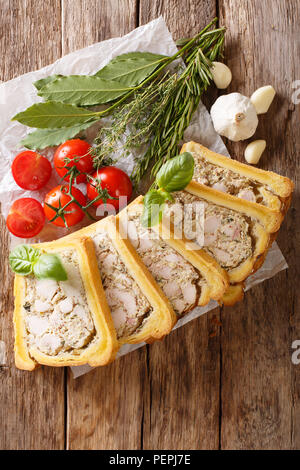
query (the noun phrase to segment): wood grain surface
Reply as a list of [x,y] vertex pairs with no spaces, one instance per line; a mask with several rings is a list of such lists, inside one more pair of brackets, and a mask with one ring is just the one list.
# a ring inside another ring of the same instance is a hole
[[[1,308],[0,339],[6,343],[7,364],[0,368],[0,421],[1,425],[0,438],[0,449],[63,449],[65,445],[65,371],[53,368],[41,368],[33,374],[19,371],[14,367],[12,313],[13,315],[13,297],[12,288],[13,278],[7,262],[0,262],[1,291]],[[12,0],[1,0],[0,5],[0,47],[1,55],[0,80],[6,80],[46,65],[57,59],[61,56],[61,25],[60,18],[61,6],[59,1],[47,0],[40,2],[33,0],[20,1]],[[8,260],[8,236],[2,216],[1,219],[1,260]],[[45,19],[41,28],[41,18]]]
[[[107,366],[74,380],[70,372],[44,367],[33,373],[19,371],[13,366],[12,295],[12,277],[6,262],[1,263],[1,310],[0,339],[7,345],[7,364],[0,366],[0,449],[296,449],[300,449],[300,367],[291,363],[292,342],[300,337],[299,300],[299,193],[296,189],[292,206],[277,240],[289,264],[290,268],[248,292],[243,303],[231,308],[217,309],[174,332],[163,341],[136,351]],[[259,86],[271,83],[277,89],[277,96],[268,114],[261,117],[256,137],[267,139],[267,148],[259,166],[291,177],[295,183],[299,183],[299,106],[292,103],[292,83],[300,78],[299,0],[249,0],[245,2],[234,0],[46,0],[0,0],[0,49],[1,53],[0,80],[7,80],[25,72],[39,68],[74,50],[108,38],[125,34],[137,26],[163,15],[174,38],[193,35],[216,15],[227,28],[225,60],[233,72],[233,80],[227,92],[238,91],[249,95]],[[1,259],[7,260],[8,238],[3,219],[1,225]],[[245,143],[229,143],[228,147],[233,156],[241,161]],[[204,102],[209,103],[217,94],[213,90]]]

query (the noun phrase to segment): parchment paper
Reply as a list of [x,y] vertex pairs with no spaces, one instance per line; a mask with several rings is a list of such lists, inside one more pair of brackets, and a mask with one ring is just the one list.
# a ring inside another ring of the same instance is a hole
[[[37,71],[23,75],[0,85],[0,155],[1,159],[0,174],[0,200],[3,214],[6,218],[9,208],[14,200],[21,197],[34,197],[42,202],[45,194],[54,186],[60,182],[54,171],[46,188],[36,192],[24,191],[15,184],[11,174],[11,164],[14,157],[21,149],[19,143],[29,130],[24,126],[15,121],[10,120],[14,115],[41,100],[37,95],[32,83],[37,80],[52,74],[94,74],[114,57],[123,53],[137,51],[144,51],[168,55],[173,54],[178,50],[162,17],[161,17],[119,38],[115,38],[95,44],[65,56],[54,63]],[[199,142],[213,150],[222,154],[229,155],[227,150],[221,138],[215,133],[209,113],[201,102],[198,109],[194,115],[191,123],[184,136],[185,141],[194,140]],[[247,290],[253,286],[273,276],[287,267],[285,260],[276,243],[274,243],[268,254],[266,261],[258,272],[248,278],[246,286]],[[47,224],[37,239],[25,241],[44,241],[59,238],[66,233],[66,229],[56,227],[51,224]],[[211,301],[207,306],[196,308],[177,323],[175,328],[180,327],[217,306],[217,302]],[[124,345],[118,353],[119,357],[145,345],[143,343],[136,345]],[[75,378],[91,370],[89,366],[72,367]],[[119,166],[130,172],[133,162],[132,155],[123,167],[121,161]],[[52,160],[53,156],[53,149],[41,152]],[[11,236],[12,246],[23,241],[18,238]],[[92,140],[94,131],[87,131],[87,139]],[[89,221],[85,219],[82,225],[86,225]]]

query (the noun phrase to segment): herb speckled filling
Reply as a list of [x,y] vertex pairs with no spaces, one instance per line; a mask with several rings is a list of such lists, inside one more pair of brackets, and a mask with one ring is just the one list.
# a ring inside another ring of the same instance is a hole
[[79,268],[77,253],[73,250],[67,250],[59,254],[68,275],[68,280],[59,282],[51,280],[38,280],[32,276],[25,277],[25,299],[23,310],[29,350],[32,347],[49,356],[64,356],[70,353],[74,355],[81,354],[83,350],[93,343],[97,338],[92,316],[90,312]]

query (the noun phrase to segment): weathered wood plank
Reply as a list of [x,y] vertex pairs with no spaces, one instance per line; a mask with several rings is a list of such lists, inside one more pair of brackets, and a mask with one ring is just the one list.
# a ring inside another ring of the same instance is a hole
[[180,450],[195,449],[218,449],[219,443],[219,387],[220,365],[220,339],[216,311],[214,311],[197,319],[172,333],[162,342],[151,345],[148,349],[147,372],[149,383],[148,395],[145,395],[143,445],[144,449],[176,449]]
[[183,2],[176,0],[140,0],[140,7],[139,20],[140,24],[144,24],[162,15],[175,40],[179,39],[181,37],[191,37],[197,33],[216,16],[216,4],[215,0],[186,0]]
[[63,45],[62,43],[63,54],[82,48],[94,43],[107,39],[124,35],[136,27],[137,15],[137,0],[62,0],[63,32]]
[[[145,349],[132,353],[107,367],[96,370],[76,380],[69,373],[68,390],[68,412],[67,445],[69,449],[139,449],[141,444],[143,405],[143,396],[145,384]],[[125,34],[136,27],[136,1],[128,1],[64,0],[63,5],[63,35],[65,39],[63,45],[64,53],[86,46],[94,42]]]
[[[150,386],[145,404],[143,445],[145,449],[214,449],[219,447],[219,378],[220,348],[218,327],[212,321],[214,317],[218,318],[219,313],[217,309],[212,313],[196,320],[173,333],[161,343],[155,344],[148,348],[148,374]],[[140,5],[140,23],[144,24],[162,14],[174,38],[192,36],[216,16],[215,1],[188,1],[183,3],[175,1],[153,1],[141,0]],[[217,335],[210,338],[210,334],[215,328]]]
[[[0,268],[1,288],[1,307],[0,340],[5,341],[7,362],[5,366],[0,368],[0,421],[1,425],[0,442],[0,449],[64,449],[64,371],[52,368],[43,368],[31,373],[19,371],[14,367],[13,352],[13,334],[12,321],[13,301],[12,286],[13,278],[7,262],[1,262]],[[42,2],[35,0],[2,0],[0,11],[0,42],[1,64],[0,80],[8,80],[18,75],[43,66],[57,59],[61,52],[60,19],[60,0],[46,0]],[[0,231],[1,235],[0,248],[1,260],[8,260],[8,236],[3,218],[1,218]]]
[[68,393],[68,431],[67,449],[140,449],[142,437],[143,396],[147,387],[146,374],[146,360],[145,347],[124,357],[105,367],[99,368],[75,380],[69,372]]
[[[281,449],[300,448],[299,417],[300,413],[299,400],[300,368],[291,363],[291,345],[293,340],[300,338],[299,301],[298,289],[299,283],[299,231],[296,214],[299,209],[299,198],[296,192],[290,211],[278,237],[279,243],[290,265],[289,270],[248,292],[244,303],[225,311],[222,317],[222,419],[221,448],[268,449]],[[254,138],[266,138],[267,147],[259,166],[291,177],[295,182],[299,183],[299,171],[298,158],[300,147],[298,127],[300,108],[292,103],[292,82],[300,77],[299,61],[300,45],[297,20],[300,12],[300,3],[265,0],[242,2],[231,0],[219,2],[221,23],[227,26],[227,62],[233,73],[233,80],[228,92],[237,90],[249,96],[257,87],[271,83],[277,91],[277,96],[268,113],[260,118],[260,123]],[[241,160],[246,143],[228,145],[232,155]]]

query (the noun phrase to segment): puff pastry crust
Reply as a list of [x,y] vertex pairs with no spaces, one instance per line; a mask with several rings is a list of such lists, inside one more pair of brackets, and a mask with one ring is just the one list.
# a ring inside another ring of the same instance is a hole
[[[165,225],[161,222],[159,225],[152,228],[166,243],[183,257],[187,261],[199,271],[205,281],[205,285],[202,285],[201,292],[198,302],[198,306],[204,306],[212,299],[217,300],[221,299],[229,284],[228,275],[213,258],[203,251],[187,240],[176,236],[176,232],[174,226],[170,231],[170,227]],[[141,216],[143,211],[143,196],[139,196],[116,216],[116,219],[121,221],[130,216],[133,215]]]
[[[110,216],[86,227],[65,237],[60,240],[79,240],[83,237],[89,237],[93,238],[96,234],[103,233],[107,233],[111,241],[127,269],[129,273],[138,285],[141,291],[148,300],[152,308],[152,312],[137,331],[130,335],[122,337],[118,340],[120,345],[128,343],[133,344],[143,342],[151,343],[156,340],[160,340],[171,331],[177,320],[175,313],[169,301],[155,281],[128,240],[123,239],[116,225],[114,216]],[[99,272],[98,265],[96,270]]]
[[290,179],[277,174],[273,172],[263,170],[237,161],[222,155],[218,154],[195,142],[188,142],[183,145],[181,152],[187,151],[193,153],[196,161],[198,155],[209,163],[221,168],[229,170],[240,177],[250,180],[253,184],[258,186],[258,190],[261,202],[249,202],[254,205],[264,205],[265,207],[279,211],[285,214],[290,204],[292,194],[294,185]]
[[[251,205],[250,208],[242,201],[238,198],[218,192],[201,184],[195,184],[192,181],[182,193],[187,192],[199,198],[203,201],[213,204],[217,206],[224,207],[251,218],[252,222],[251,228],[252,248],[251,256],[248,257],[236,267],[230,268],[225,268],[228,274],[229,278],[231,284],[239,283],[245,280],[255,269],[259,259],[266,251],[270,244],[270,234],[265,227],[266,226],[270,227],[273,222],[273,218],[269,219],[269,212],[265,218],[264,212],[262,207],[254,208]],[[265,226],[261,224],[264,222]],[[273,224],[271,228],[275,227]]]
[[232,306],[236,303],[243,300],[244,296],[244,283],[238,283],[236,284],[231,284],[223,296],[221,300],[220,304],[226,306]]
[[94,324],[95,332],[95,341],[83,348],[80,352],[76,349],[76,355],[72,352],[66,352],[61,356],[54,356],[48,355],[42,352],[35,347],[28,346],[23,306],[25,299],[25,292],[26,286],[24,277],[19,275],[15,276],[14,290],[15,300],[14,318],[15,340],[15,361],[17,368],[25,370],[33,370],[40,364],[51,366],[76,366],[86,364],[93,366],[105,365],[114,359],[119,346],[117,341],[114,327],[99,275],[94,247],[92,241],[87,238],[82,238],[76,242],[71,240],[61,240],[54,242],[40,244],[35,246],[46,252],[64,253],[68,249],[76,252],[78,261],[78,265],[88,304],[88,308]]

